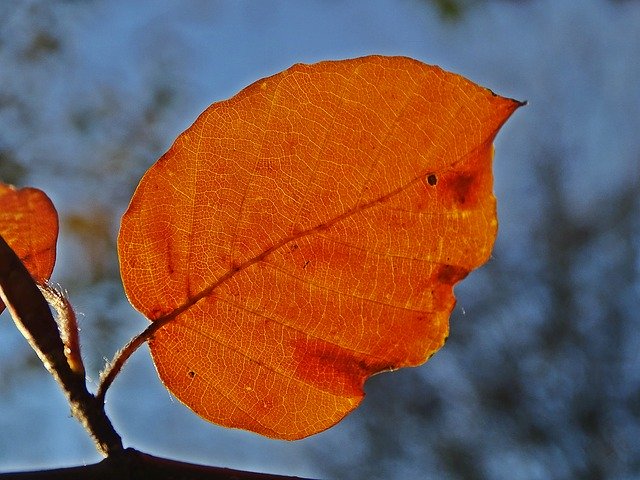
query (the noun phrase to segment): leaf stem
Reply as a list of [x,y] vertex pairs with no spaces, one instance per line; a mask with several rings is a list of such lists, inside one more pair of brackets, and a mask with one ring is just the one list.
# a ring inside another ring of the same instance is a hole
[[132,339],[121,349],[117,352],[111,362],[106,365],[104,370],[100,373],[100,380],[96,394],[96,397],[99,401],[104,402],[106,392],[113,382],[130,356],[143,344],[153,337],[154,333],[160,328],[170,321],[176,315],[171,315],[157,319],[152,323],[143,331]]
[[67,362],[73,371],[84,377],[85,370],[81,355],[79,336],[79,330],[76,317],[75,312],[67,296],[66,292],[60,291],[48,284],[40,285],[39,283],[38,287],[48,303],[57,313],[57,321],[64,347],[64,352],[67,359]]

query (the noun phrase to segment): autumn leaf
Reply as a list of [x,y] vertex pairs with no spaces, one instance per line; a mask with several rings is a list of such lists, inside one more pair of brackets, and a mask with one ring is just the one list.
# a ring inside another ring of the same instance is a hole
[[453,285],[489,258],[498,226],[491,174],[492,140],[501,126],[521,102],[503,98],[459,76],[405,57],[371,57],[298,66],[252,84],[231,99],[211,105],[143,177],[123,218],[118,245],[122,276],[128,299],[150,320],[163,323],[149,342],[154,362],[165,386],[196,413],[213,422],[284,439],[299,439],[332,426],[362,401],[364,381],[374,373],[422,363],[442,346],[448,334],[448,317],[454,305]]
[[[48,280],[53,270],[56,256],[56,245],[58,233],[58,218],[57,213],[52,203],[45,193],[35,188],[26,188],[18,189],[0,182],[0,234],[16,253],[34,279],[40,283]],[[0,300],[0,312],[4,309],[4,305]]]

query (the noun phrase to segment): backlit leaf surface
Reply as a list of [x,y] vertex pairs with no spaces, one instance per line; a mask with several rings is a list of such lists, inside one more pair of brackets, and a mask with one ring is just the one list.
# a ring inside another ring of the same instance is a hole
[[376,372],[421,364],[443,345],[448,332],[448,317],[454,305],[453,285],[489,258],[497,228],[491,169],[492,141],[501,125],[521,103],[495,95],[459,76],[405,57],[374,57],[296,66],[251,85],[232,98],[210,106],[143,177],[122,220],[118,246],[124,287],[132,304],[152,321],[167,321],[150,342],[152,355],[162,381],[172,393],[202,417],[222,425],[247,429],[276,438],[297,439],[329,428],[360,403],[365,379]]
[[[18,189],[0,182],[0,233],[10,247],[14,250],[34,279],[39,282],[48,280],[53,270],[56,256],[56,245],[58,233],[58,218],[57,213],[50,199],[40,190],[33,188],[26,188]],[[0,312],[5,308],[4,304],[0,300]]]

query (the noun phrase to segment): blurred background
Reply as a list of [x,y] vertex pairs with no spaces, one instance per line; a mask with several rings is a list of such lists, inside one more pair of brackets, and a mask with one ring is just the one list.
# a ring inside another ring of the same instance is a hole
[[[507,123],[496,140],[495,189],[499,204],[500,231],[492,260],[456,288],[458,300],[447,345],[423,367],[377,376],[368,382],[364,405],[335,428],[300,442],[286,443],[207,424],[171,397],[158,380],[145,347],[135,354],[107,395],[109,413],[127,446],[181,460],[282,474],[339,479],[623,479],[640,477],[640,1],[603,0],[456,0],[248,1],[164,0],[3,0],[0,4],[0,180],[39,187],[51,196],[61,215],[60,253],[53,279],[67,289],[79,313],[86,366],[94,383],[105,360],[148,323],[124,300],[114,246],[120,217],[141,175],[211,102],[229,97],[248,84],[296,63],[377,54],[407,55],[461,74],[501,94],[530,102]],[[55,467],[96,462],[100,459],[88,437],[70,414],[62,395],[5,313],[0,318],[0,471]]]

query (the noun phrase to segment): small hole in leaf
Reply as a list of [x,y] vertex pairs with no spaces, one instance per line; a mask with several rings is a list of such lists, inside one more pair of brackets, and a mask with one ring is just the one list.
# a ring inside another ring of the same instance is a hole
[[188,373],[188,375],[190,378],[194,378],[196,374],[195,373],[195,372],[190,370]]
[[434,174],[429,174],[427,177],[427,182],[430,186],[434,186],[437,184],[438,180],[436,175]]

